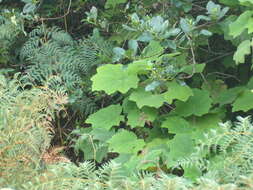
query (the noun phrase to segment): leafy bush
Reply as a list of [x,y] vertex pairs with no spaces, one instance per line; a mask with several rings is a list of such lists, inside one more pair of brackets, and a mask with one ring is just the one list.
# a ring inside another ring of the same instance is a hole
[[[209,188],[245,189],[251,187],[252,170],[251,133],[252,124],[248,115],[252,114],[252,45],[252,2],[248,0],[229,1],[225,0],[208,1],[183,0],[159,1],[149,0],[137,1],[117,0],[95,1],[85,0],[55,1],[31,0],[13,1],[0,0],[0,77],[0,87],[1,165],[1,183],[6,187],[26,189],[132,189],[205,189]],[[49,142],[53,145],[67,145],[70,157],[77,163],[61,163],[69,160],[64,157],[58,157],[58,153],[62,148],[51,147]],[[72,146],[77,154],[77,160],[72,154]],[[54,157],[59,163],[49,162]],[[233,122],[219,125],[229,119]],[[59,135],[62,142],[56,141]],[[238,121],[233,124],[237,116]]]
[[[237,118],[240,120],[232,127],[227,123],[223,124],[225,130],[217,136],[216,130],[205,136],[206,141],[200,147],[199,151],[188,159],[192,158],[196,159],[190,164],[203,163],[208,163],[205,167],[205,171],[209,171],[202,176],[194,181],[180,177],[172,176],[159,171],[154,174],[145,172],[128,175],[126,171],[121,165],[114,162],[108,163],[97,169],[94,162],[84,162],[77,166],[72,163],[60,163],[52,165],[47,165],[43,168],[32,164],[30,159],[28,163],[32,165],[22,164],[25,169],[21,168],[16,165],[11,165],[12,170],[8,170],[8,172],[15,170],[15,175],[11,177],[5,175],[1,177],[9,183],[4,183],[0,186],[15,187],[18,189],[67,189],[110,189],[195,189],[245,189],[251,189],[252,185],[252,180],[251,161],[247,158],[250,158],[252,146],[251,130],[253,129],[253,125],[248,118]],[[17,137],[20,137],[20,133],[13,133],[11,137],[15,137],[14,144],[17,145],[18,141]],[[215,154],[209,157],[209,162],[205,162],[205,153]],[[30,154],[36,147],[32,150],[28,143],[23,145],[22,148],[27,147]],[[17,151],[16,146],[8,147],[8,152]],[[32,133],[29,137],[37,138],[42,134]],[[212,145],[219,145],[219,152],[213,153],[216,147]],[[189,175],[195,175],[192,169]],[[204,162],[197,162],[202,159]],[[249,145],[245,149],[245,144]],[[30,172],[34,172],[32,176]],[[33,161],[37,162],[37,159]]]
[[[121,100],[103,108],[88,117],[85,123],[92,124],[92,129],[76,131],[81,136],[77,141],[75,148],[84,152],[86,159],[94,159],[99,162],[105,157],[108,150],[119,154],[116,160],[131,171],[137,169],[148,170],[153,167],[158,168],[162,166],[169,170],[174,167],[180,159],[188,156],[194,151],[198,141],[203,138],[204,133],[219,127],[218,123],[226,117],[226,113],[231,111],[228,105],[232,103],[232,112],[249,110],[242,108],[240,93],[249,92],[248,87],[229,89],[224,80],[213,78],[209,80],[203,75],[210,72],[206,63],[198,63],[201,59],[198,54],[203,45],[207,45],[209,40],[215,31],[211,32],[204,28],[214,24],[217,28],[223,23],[222,19],[228,11],[227,7],[223,8],[211,1],[206,6],[206,13],[193,18],[189,15],[180,18],[179,22],[165,14],[150,16],[140,16],[136,13],[129,15],[130,23],[121,27],[129,33],[128,46],[115,47],[113,50],[114,54],[110,63],[97,67],[97,73],[91,78],[93,91],[102,91],[109,95],[120,94]],[[231,90],[234,94],[233,98],[227,99]]]

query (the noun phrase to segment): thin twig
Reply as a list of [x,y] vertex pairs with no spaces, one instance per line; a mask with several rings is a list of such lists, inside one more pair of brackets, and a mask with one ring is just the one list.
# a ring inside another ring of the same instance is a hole
[[50,20],[55,20],[59,19],[64,18],[70,13],[71,3],[72,5],[72,0],[69,0],[69,5],[67,11],[64,15],[57,17],[53,17],[49,18],[51,17],[47,18],[42,18],[38,19],[41,21]]
[[193,67],[192,72],[190,75],[182,77],[182,79],[187,79],[192,77],[195,73],[195,69],[196,71],[195,66],[197,63],[196,62],[195,55],[193,47],[192,41],[188,35],[186,35],[186,36],[190,43],[190,50],[191,50],[193,65],[192,63]]
[[233,51],[231,52],[229,52],[215,58],[211,59],[210,59],[207,61],[202,63],[202,64],[206,64],[217,60],[232,54],[235,52]]

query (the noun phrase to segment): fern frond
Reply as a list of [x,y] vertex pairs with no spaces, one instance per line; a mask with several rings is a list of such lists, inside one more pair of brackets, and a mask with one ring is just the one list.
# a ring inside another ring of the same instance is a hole
[[14,187],[22,182],[31,178],[41,169],[41,154],[49,147],[52,136],[52,131],[51,122],[54,118],[55,112],[63,109],[64,101],[66,104],[66,94],[57,94],[57,93],[48,89],[38,88],[31,88],[30,90],[26,90],[19,80],[19,76],[17,75],[10,81],[1,75],[0,78],[0,130],[1,130],[0,137],[0,163],[1,177],[0,186],[13,185]]
[[252,174],[253,170],[253,165],[252,167],[253,159],[253,125],[251,121],[250,117],[243,118],[238,116],[238,121],[233,124],[229,122],[220,125],[220,129],[213,130],[209,133],[205,135],[205,139],[199,142],[199,146],[194,154],[192,154],[189,158],[183,159],[179,162],[179,165],[186,166],[196,166],[203,171],[207,171],[210,173],[217,173],[216,178],[223,182],[232,182],[238,179],[240,175],[247,175]]
[[23,46],[20,53],[20,56],[23,62],[27,65],[24,79],[36,85],[47,86],[51,89],[56,91],[60,90],[64,90],[69,94],[70,100],[70,104],[77,106],[82,113],[89,114],[93,113],[98,107],[89,98],[89,83],[84,84],[83,81],[92,74],[92,68],[98,64],[100,50],[92,39],[75,40],[74,41],[70,35],[56,27],[51,28],[47,28],[44,26],[40,26],[32,31],[29,35],[29,39]]
[[110,162],[103,164],[101,168],[99,168],[98,172],[99,178],[103,181],[107,182],[111,182],[113,181],[115,182],[123,180],[125,176],[124,177],[124,172],[123,172],[121,167],[120,164],[119,164],[115,162]]

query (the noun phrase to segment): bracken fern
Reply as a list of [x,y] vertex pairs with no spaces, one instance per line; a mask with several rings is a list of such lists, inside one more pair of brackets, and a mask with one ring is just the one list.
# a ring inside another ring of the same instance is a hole
[[230,122],[220,124],[220,128],[213,130],[205,135],[204,140],[199,141],[199,145],[196,149],[196,152],[189,157],[179,161],[178,164],[184,167],[195,166],[199,168],[208,178],[212,178],[223,183],[233,182],[237,180],[242,175],[247,176],[253,173],[253,132],[253,125],[251,121],[250,117],[243,118],[241,117],[237,117],[238,121],[233,124]]
[[55,92],[45,88],[33,88],[29,90],[25,90],[23,85],[21,85],[18,75],[16,75],[14,79],[10,81],[1,75],[0,76],[0,131],[1,129],[0,140],[0,186],[6,186],[4,185],[14,186],[32,178],[41,168],[41,163],[42,161],[41,156],[46,150],[49,147],[51,139],[52,131],[51,123],[54,119],[55,111],[59,111],[63,109],[63,105],[68,101],[66,95],[59,92]]
[[86,115],[94,112],[97,108],[95,102],[92,98],[88,77],[92,74],[93,68],[101,62],[99,58],[103,53],[103,49],[101,44],[105,44],[105,42],[93,36],[88,39],[79,40],[75,40],[67,33],[56,27],[47,28],[43,25],[30,32],[28,39],[23,46],[20,53],[21,62],[26,64],[25,75],[26,81],[29,81],[37,85],[47,85],[50,89],[55,90],[59,89],[64,90],[69,94],[69,103],[75,106],[75,110],[79,110]]

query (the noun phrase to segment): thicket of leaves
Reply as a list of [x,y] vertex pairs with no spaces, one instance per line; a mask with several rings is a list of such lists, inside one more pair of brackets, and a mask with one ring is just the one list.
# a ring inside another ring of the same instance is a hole
[[[91,128],[84,130],[80,129],[77,133],[84,133],[77,141],[76,148],[84,152],[84,156],[88,159],[96,159],[99,163],[108,151],[120,153],[115,160],[125,166],[128,171],[136,170],[156,170],[160,168],[170,171],[179,166],[185,175],[196,173],[201,176],[205,170],[196,171],[191,168],[187,168],[179,164],[181,159],[186,158],[195,151],[205,134],[213,130],[222,130],[218,123],[227,120],[234,119],[234,115],[249,113],[252,108],[251,101],[253,95],[251,91],[251,63],[247,56],[251,51],[250,19],[252,15],[247,11],[253,4],[240,2],[236,4],[239,8],[234,8],[229,2],[223,1],[221,5],[211,1],[207,3],[202,2],[200,11],[195,13],[199,2],[184,3],[179,1],[171,4],[160,2],[156,4],[156,10],[150,8],[149,14],[138,11],[128,15],[128,21],[117,28],[117,31],[122,31],[116,36],[112,35],[109,39],[119,46],[113,48],[114,55],[111,61],[97,68],[97,73],[91,78],[93,91],[102,91],[108,95],[119,94],[120,100],[101,109],[88,117],[85,123],[91,124]],[[99,11],[94,6],[88,15],[88,20],[95,24],[100,23],[99,16]],[[171,16],[171,6],[180,11],[184,11],[184,16],[177,15]],[[90,145],[93,155],[85,148]],[[126,8],[131,10],[131,4]],[[95,146],[90,142],[92,138]],[[245,19],[245,14],[250,16]],[[240,14],[238,18],[235,14]],[[160,6],[164,8],[159,10]],[[114,28],[110,28],[113,32]]]
[[[111,0],[94,2],[89,0],[51,1],[34,1],[30,0],[14,1],[2,0],[0,22],[0,73],[11,80],[16,72],[20,72],[19,87],[6,86],[3,95],[8,101],[20,94],[29,92],[26,99],[39,97],[44,106],[37,114],[47,113],[43,117],[39,116],[28,118],[21,116],[25,121],[33,123],[35,118],[42,122],[54,117],[56,122],[52,122],[53,128],[62,141],[53,143],[74,148],[79,160],[88,160],[100,165],[112,159],[114,164],[120,165],[126,176],[131,176],[132,172],[144,171],[153,173],[162,172],[166,174],[182,176],[193,183],[203,177],[213,179],[211,183],[224,184],[240,180],[242,175],[247,177],[252,174],[251,130],[252,125],[248,117],[252,112],[253,85],[252,70],[252,30],[253,3],[249,0],[221,0],[217,1],[187,0],[160,1],[148,0],[141,1]],[[64,102],[58,102],[56,108],[38,95],[32,93],[34,89],[46,93],[52,93],[47,97],[54,102],[56,95],[64,94]],[[12,128],[20,129],[19,115],[12,114]],[[234,125],[227,123],[219,125],[228,120],[235,121],[238,115],[244,116]],[[64,104],[66,112],[55,113]],[[14,90],[18,90],[8,98],[6,92]],[[118,185],[112,179],[114,190]],[[86,181],[87,175],[80,177]],[[30,100],[29,106],[34,106]],[[98,179],[100,174],[94,174]],[[15,100],[12,105],[19,103]],[[8,119],[10,115],[2,117]],[[191,188],[187,185],[183,188]]]

